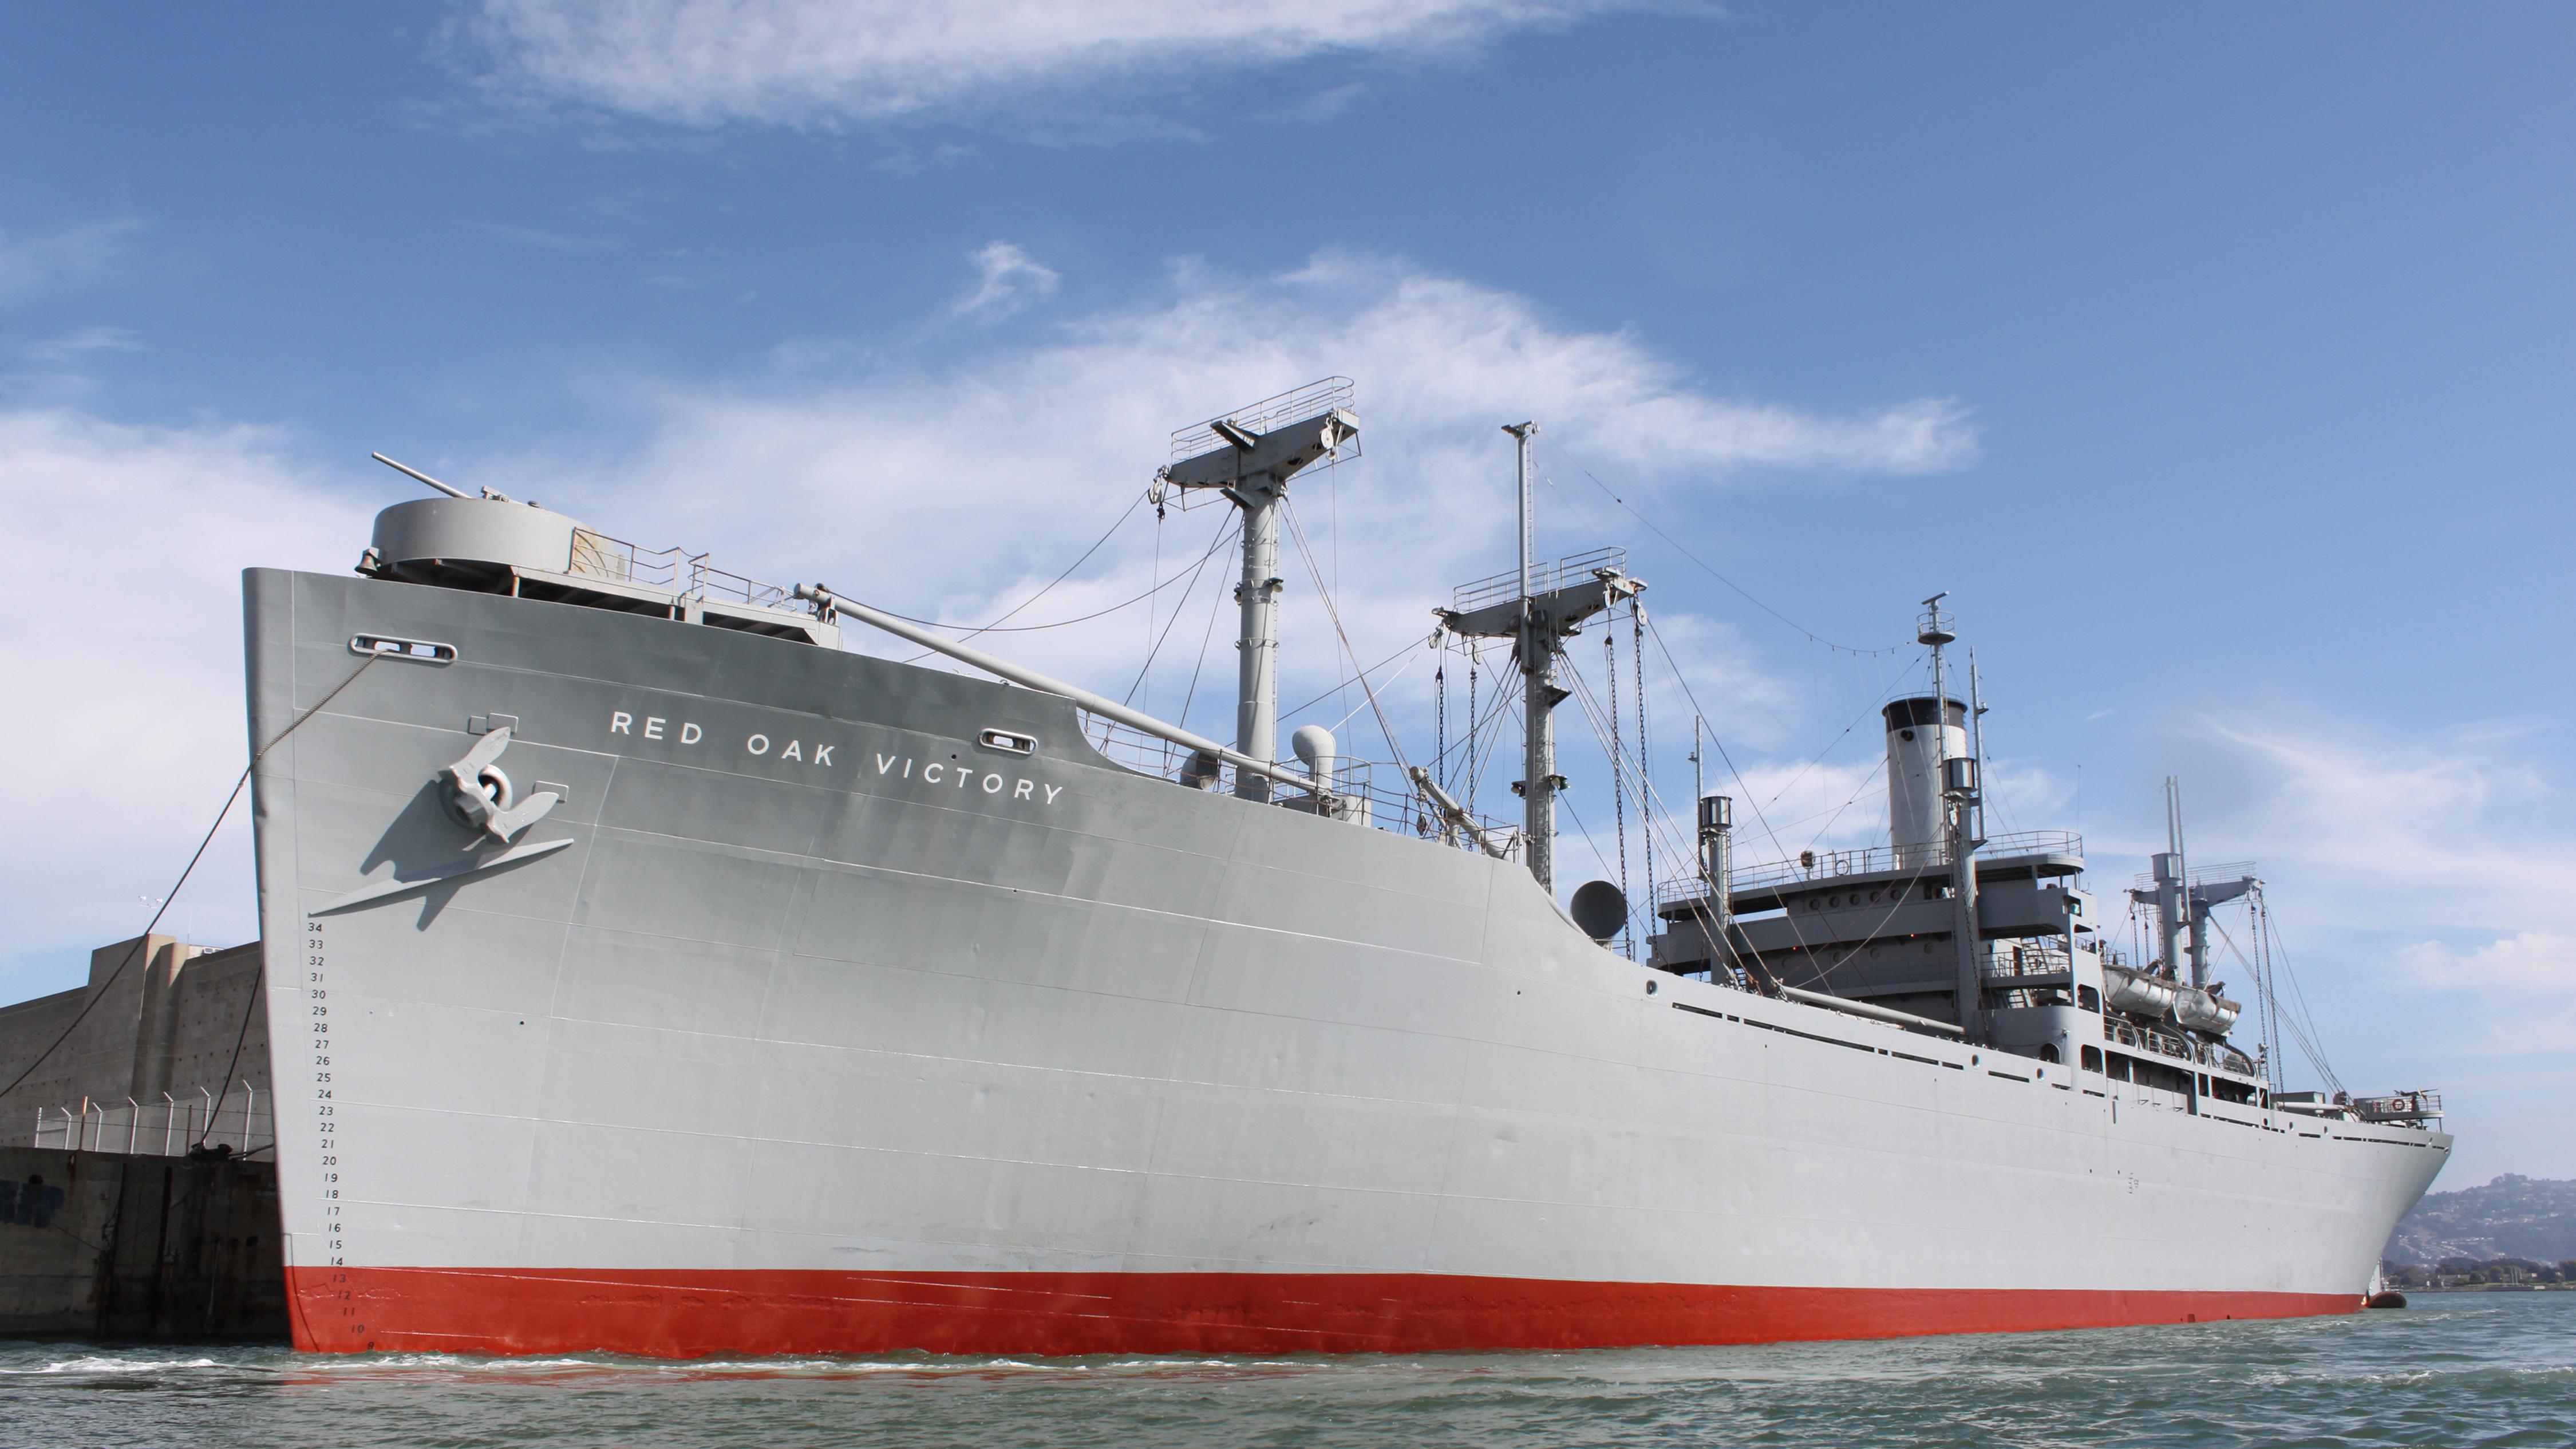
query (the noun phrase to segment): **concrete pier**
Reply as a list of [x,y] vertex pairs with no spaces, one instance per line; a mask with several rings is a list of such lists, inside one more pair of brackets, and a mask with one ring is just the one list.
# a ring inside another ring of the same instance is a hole
[[[0,1085],[24,1071],[27,1080],[0,1101],[0,1336],[137,1341],[285,1341],[287,1336],[269,1087],[269,1059],[259,943],[214,951],[156,934],[98,948],[85,986],[0,1009]],[[200,1141],[226,1150],[222,1157],[191,1157]]]
[[0,1336],[135,1341],[287,1341],[275,1166],[264,1162],[0,1147]]
[[[39,1113],[58,1123],[65,1113],[120,1111],[128,1120],[139,1114],[176,1112],[184,1120],[186,1103],[195,1103],[200,1127],[222,1107],[229,1122],[245,1101],[270,1095],[266,1012],[258,988],[264,962],[260,942],[216,950],[153,934],[95,949],[86,985],[0,1009],[0,1085],[33,1067],[25,1081],[0,1101],[0,1144],[34,1144]],[[47,1145],[106,1147],[79,1133],[68,1139],[48,1134]],[[238,1151],[252,1148],[238,1127],[229,1138]],[[129,1133],[120,1126],[116,1145],[124,1146]]]

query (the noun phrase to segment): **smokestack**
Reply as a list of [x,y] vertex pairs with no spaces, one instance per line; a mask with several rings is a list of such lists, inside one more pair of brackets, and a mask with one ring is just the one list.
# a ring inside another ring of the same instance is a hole
[[1882,710],[1886,721],[1890,838],[1899,870],[1937,865],[1944,859],[1946,828],[1943,803],[1943,762],[1970,757],[1966,706],[1958,700],[1939,701],[1931,695],[1894,700]]
[[1709,889],[1716,964],[1722,969],[1732,970],[1731,921],[1731,798],[1713,793],[1700,798],[1698,806],[1698,829],[1703,856],[1703,874]]

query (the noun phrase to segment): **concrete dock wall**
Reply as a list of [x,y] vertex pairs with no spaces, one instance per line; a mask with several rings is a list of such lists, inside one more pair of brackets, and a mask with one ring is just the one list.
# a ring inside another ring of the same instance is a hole
[[287,1333],[275,1169],[271,1163],[0,1147],[0,1336],[159,1341],[286,1341]]
[[[108,1119],[116,1120],[115,1145],[170,1139],[160,1128],[174,1118],[204,1131],[211,1122],[225,1123],[220,1139],[243,1151],[259,1145],[243,1119],[270,1097],[267,1020],[260,982],[264,962],[260,942],[213,951],[156,934],[96,949],[87,985],[0,1009],[0,1085],[26,1071],[26,1080],[0,1100],[0,1145],[106,1146]],[[70,1125],[85,1114],[88,1127]],[[156,1130],[134,1130],[138,1121]]]

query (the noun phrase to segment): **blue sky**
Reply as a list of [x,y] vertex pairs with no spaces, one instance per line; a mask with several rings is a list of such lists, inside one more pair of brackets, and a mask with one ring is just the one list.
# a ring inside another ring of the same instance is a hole
[[[1915,600],[1946,587],[1978,652],[2011,825],[2082,824],[2110,893],[2161,833],[2158,781],[2182,775],[2199,857],[2260,859],[2337,1069],[2353,1087],[2448,1087],[2466,1182],[2500,1170],[2576,1175],[2576,827],[2568,810],[2569,410],[2576,338],[2576,19],[2552,6],[1651,6],[1403,0],[1291,5],[642,3],[583,8],[514,1],[255,12],[18,7],[0,40],[0,497],[33,597],[0,631],[28,692],[5,727],[50,822],[9,842],[0,996],[62,988],[174,873],[239,763],[235,574],[253,562],[345,568],[375,507],[407,495],[369,449],[561,505],[613,534],[723,549],[719,562],[948,618],[990,617],[1057,571],[1127,505],[1181,424],[1329,372],[1356,378],[1367,452],[1300,500],[1363,654],[1395,651],[1451,585],[1508,561],[1508,420],[1541,420],[1545,545],[1622,544],[1783,845],[1867,843],[1873,732],[1840,733],[1913,659],[1825,651],[1607,506],[1598,479],[1779,615],[1844,644],[1901,645]],[[1114,603],[1205,545],[1212,514],[1127,528],[1059,598]],[[1125,683],[1168,611],[1014,641],[1015,653],[1089,683]],[[236,828],[182,904],[200,937],[249,932],[247,856]],[[1292,693],[1341,677],[1312,593],[1290,607]],[[1658,681],[1659,785],[1683,800],[1688,704]],[[1610,790],[1597,753],[1572,800],[1597,828]],[[1428,664],[1387,691],[1418,735]],[[1167,658],[1147,697],[1187,690]]]

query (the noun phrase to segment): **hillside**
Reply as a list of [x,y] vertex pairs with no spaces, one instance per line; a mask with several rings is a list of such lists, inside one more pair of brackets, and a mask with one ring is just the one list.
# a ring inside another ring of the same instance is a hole
[[2509,1173],[2480,1186],[2428,1194],[2393,1234],[2384,1256],[2393,1263],[2434,1264],[2448,1258],[2490,1259],[2509,1256],[2547,1263],[2576,1258],[2576,1181],[2537,1180]]

